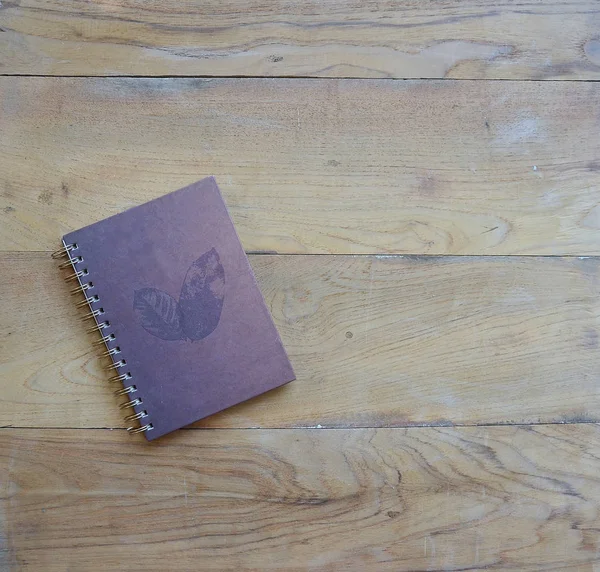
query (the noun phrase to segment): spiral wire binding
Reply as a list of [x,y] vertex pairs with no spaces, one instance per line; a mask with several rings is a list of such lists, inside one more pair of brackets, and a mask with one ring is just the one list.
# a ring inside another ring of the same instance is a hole
[[[138,390],[135,384],[126,385],[133,377],[130,372],[120,373],[119,369],[125,367],[127,362],[124,358],[116,359],[115,356],[121,353],[120,346],[109,347],[111,343],[116,342],[116,336],[113,332],[105,336],[103,330],[111,326],[108,320],[100,321],[99,317],[105,313],[103,307],[93,308],[92,305],[100,301],[100,296],[96,294],[88,295],[87,291],[95,287],[92,281],[83,282],[89,274],[87,268],[78,270],[76,266],[84,261],[83,255],[72,256],[72,252],[79,248],[78,243],[69,244],[63,243],[63,247],[51,254],[54,260],[68,259],[59,265],[60,269],[72,268],[74,272],[65,278],[67,282],[76,281],[78,285],[70,291],[72,295],[82,293],[86,298],[75,305],[80,308],[88,305],[89,311],[81,320],[95,320],[95,325],[87,330],[90,333],[96,331],[100,332],[102,337],[93,345],[104,345],[107,349],[100,355],[104,357],[110,357],[113,363],[104,368],[117,373],[109,378],[109,382],[123,382],[124,388],[114,391],[114,396],[128,396],[129,400],[119,405],[120,409],[133,408],[143,403],[142,398],[133,396]],[[153,430],[153,425],[149,423],[143,424],[142,420],[148,416],[147,410],[143,410],[129,415],[125,417],[125,422],[140,421],[140,427],[131,426],[126,429],[131,434],[146,432]]]

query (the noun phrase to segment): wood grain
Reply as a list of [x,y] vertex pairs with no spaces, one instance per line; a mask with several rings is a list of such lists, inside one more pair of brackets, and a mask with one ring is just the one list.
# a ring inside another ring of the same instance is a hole
[[[468,257],[266,256],[250,257],[262,290],[299,378],[292,384],[203,421],[209,427],[344,427],[600,421],[600,354],[598,350],[600,310],[600,260],[521,257]],[[123,421],[92,345],[96,335],[86,335],[61,276],[46,252],[1,255],[0,304],[2,328],[0,346],[0,425],[47,427],[122,427]]]
[[150,445],[129,437],[124,431],[8,430],[0,431],[0,469],[3,549],[0,559],[3,569],[56,571],[77,570],[211,570],[368,571],[517,570],[521,571],[560,570],[596,571],[600,558],[600,427],[590,425],[570,426],[332,430],[182,431]]
[[600,254],[600,148],[599,129],[600,83],[583,83],[344,80],[261,80],[0,78],[0,250],[53,250],[64,233],[213,174],[217,175],[246,250],[288,253],[541,254]]
[[420,78],[598,79],[600,75],[600,10],[594,0],[569,0],[524,3],[514,0],[492,3],[485,0],[446,0],[440,2],[408,0],[367,2],[334,0],[326,2],[289,2],[282,0],[243,2],[239,0],[194,0],[183,3],[167,3],[151,0],[142,3],[118,0],[62,2],[57,0],[3,0],[0,10],[0,74],[97,75],[321,76]]

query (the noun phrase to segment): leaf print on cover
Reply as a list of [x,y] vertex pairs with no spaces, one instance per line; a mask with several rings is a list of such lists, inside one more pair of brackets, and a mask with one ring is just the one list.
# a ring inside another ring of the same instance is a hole
[[225,274],[217,249],[213,248],[197,259],[188,269],[182,285],[179,302],[167,293],[152,287],[143,288],[134,292],[133,307],[141,326],[150,334],[164,340],[202,340],[215,330],[219,322],[224,300]]

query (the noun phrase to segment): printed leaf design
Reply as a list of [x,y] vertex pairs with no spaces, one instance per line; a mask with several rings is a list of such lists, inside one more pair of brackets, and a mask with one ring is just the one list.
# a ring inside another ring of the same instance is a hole
[[183,283],[179,303],[181,318],[181,325],[185,336],[192,340],[201,340],[214,331],[219,322],[223,305],[225,284],[225,273],[216,249],[212,248],[193,263],[188,270]]
[[179,306],[176,300],[167,293],[155,288],[143,288],[134,292],[134,299],[133,306],[141,325],[146,331],[155,336],[164,340],[178,340],[185,338],[181,325],[181,314]]

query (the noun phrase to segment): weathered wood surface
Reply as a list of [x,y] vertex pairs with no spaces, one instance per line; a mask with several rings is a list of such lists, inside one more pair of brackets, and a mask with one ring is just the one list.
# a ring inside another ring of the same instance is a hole
[[[600,84],[576,80],[600,80],[600,7],[590,0],[490,4],[487,0],[306,2],[217,0],[179,2],[0,0],[0,76],[40,75],[49,77],[0,77],[0,428],[0,569],[9,571],[166,570],[360,572],[469,570],[598,572],[600,568],[600,359],[599,355],[600,219]],[[250,256],[260,285],[299,376],[296,382],[152,443],[127,435],[107,377],[57,269],[48,255],[63,234],[207,176],[217,176],[246,250],[301,256]],[[369,256],[375,254],[555,255],[579,257],[413,257]],[[60,75],[212,76],[224,79],[51,77]],[[438,78],[443,81],[396,81],[380,78]]]
[[598,79],[600,75],[600,10],[594,0],[568,0],[524,3],[513,0],[493,3],[486,0],[402,1],[346,1],[310,2],[218,0],[167,3],[151,0],[142,3],[118,0],[64,2],[56,0],[3,0],[0,10],[0,73],[55,75],[182,75],[319,76],[422,78]]
[[[395,426],[426,424],[531,423],[573,421],[599,421],[600,354],[598,350],[600,259],[513,257],[445,257],[433,258],[350,256],[261,256],[250,257],[262,290],[296,370],[298,381],[204,421],[210,427]],[[0,349],[0,425],[47,427],[120,427],[123,423],[101,362],[91,345],[98,335],[86,335],[68,288],[48,253],[1,254],[0,319],[2,326]]]
[[571,426],[325,430],[183,430],[149,445],[118,430],[0,430],[0,504],[2,511],[0,565],[3,570],[35,571],[98,570],[212,570],[367,571],[518,570],[523,572],[546,570],[596,571],[600,561],[600,427],[591,424]]
[[102,78],[0,78],[0,249],[5,250],[54,250],[61,234],[213,174],[221,185],[246,249],[287,253],[542,254],[600,254],[600,208],[599,204],[600,140],[598,136],[599,83],[582,83],[349,80],[229,80]]

